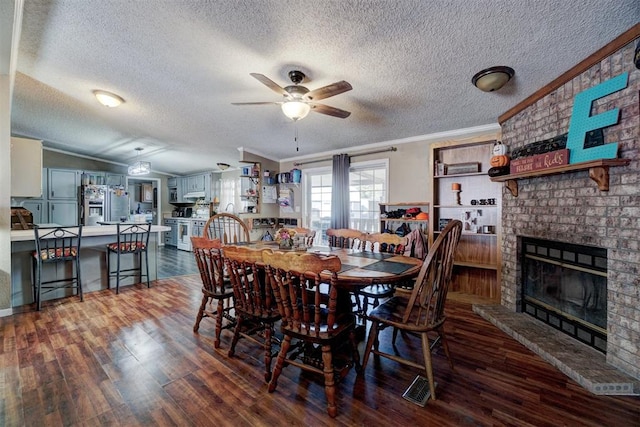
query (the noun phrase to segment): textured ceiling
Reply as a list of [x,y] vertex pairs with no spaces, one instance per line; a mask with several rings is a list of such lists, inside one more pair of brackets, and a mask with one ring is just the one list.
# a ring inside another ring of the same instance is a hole
[[[143,158],[151,161],[154,171],[179,174],[215,169],[217,161],[238,165],[238,147],[277,160],[303,157],[316,153],[340,150],[347,152],[359,146],[497,123],[497,117],[640,21],[639,0],[476,0],[314,1],[248,0],[185,1],[150,0],[25,0],[11,120],[12,134],[42,139],[48,147],[124,163],[135,157],[134,147],[144,147]],[[297,124],[299,152],[294,142],[295,126],[276,105],[234,106],[231,102],[278,101],[282,98],[248,74],[262,73],[283,87],[290,83],[286,74],[293,69],[300,69],[309,77],[303,84],[311,90],[343,79],[352,84],[353,90],[319,102],[352,112],[346,120],[312,112]],[[498,92],[484,94],[469,82],[476,71],[495,65],[509,65],[517,71],[514,79]],[[97,88],[118,93],[127,103],[113,110],[99,105],[91,93]]]

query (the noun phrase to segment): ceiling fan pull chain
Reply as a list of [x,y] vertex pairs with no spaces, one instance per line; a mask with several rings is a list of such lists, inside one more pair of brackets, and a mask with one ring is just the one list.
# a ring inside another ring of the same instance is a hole
[[299,151],[298,138],[298,133],[297,122],[298,121],[294,122],[294,129],[295,133],[294,140],[296,144],[296,149],[297,153]]

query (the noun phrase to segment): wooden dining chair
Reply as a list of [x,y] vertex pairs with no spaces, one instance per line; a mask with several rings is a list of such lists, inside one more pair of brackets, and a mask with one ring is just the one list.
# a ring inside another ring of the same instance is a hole
[[[440,234],[430,249],[425,259],[413,290],[409,296],[394,296],[371,311],[367,317],[372,323],[367,341],[362,370],[364,371],[371,353],[393,360],[402,364],[423,370],[427,376],[431,398],[436,400],[431,354],[431,348],[440,341],[452,370],[453,366],[445,335],[444,326],[446,318],[444,309],[451,278],[456,248],[461,236],[462,224],[460,220],[451,220]],[[390,326],[398,330],[419,334],[422,342],[423,359],[420,363],[400,355],[394,350],[393,354],[384,352],[379,349],[378,335],[380,330]],[[430,345],[428,333],[436,331],[437,337]]]
[[[221,250],[222,245],[220,239],[211,240],[203,237],[191,237],[192,247],[203,285],[202,290],[203,296],[196,319],[193,331],[198,332],[201,320],[205,317],[209,317],[215,319],[216,326],[215,333],[214,348],[220,348],[220,337],[222,329],[232,328],[235,324],[235,319],[230,313],[233,308],[233,289],[230,281],[224,277],[224,268]],[[217,300],[215,311],[206,309],[209,303],[213,304]],[[227,320],[223,327],[223,317]]]
[[271,365],[272,358],[278,353],[272,354],[273,344],[278,342],[274,335],[274,325],[281,317],[276,304],[272,289],[265,279],[266,275],[263,260],[263,252],[271,252],[271,249],[256,249],[247,247],[228,245],[223,250],[225,264],[233,287],[236,322],[233,339],[228,354],[231,358],[234,354],[236,345],[240,337],[248,339],[264,348],[265,381],[269,382],[272,376]]
[[326,230],[326,234],[328,239],[328,243],[330,247],[350,249],[359,249],[359,247],[364,238],[365,233],[354,229],[331,229]]
[[[279,377],[285,365],[293,365],[305,370],[323,375],[329,415],[334,418],[337,414],[335,395],[335,361],[334,354],[340,345],[350,341],[351,362],[359,369],[359,358],[354,331],[354,316],[350,309],[341,312],[337,310],[338,304],[337,273],[341,268],[341,260],[335,256],[324,257],[317,254],[293,252],[286,253],[280,252],[269,253],[265,251],[263,258],[279,311],[282,317],[281,330],[284,336],[268,390],[272,393],[276,389]],[[322,281],[319,274],[323,271],[330,273],[328,301],[321,295],[319,285]],[[296,339],[302,345],[302,358],[287,356],[291,346],[292,339]]]
[[316,235],[316,230],[301,227],[297,227],[295,228],[294,228],[296,235],[300,235],[304,236],[304,242],[307,247],[309,247],[313,246],[315,237]]
[[204,226],[203,237],[207,239],[220,239],[223,245],[237,243],[246,243],[250,242],[250,233],[246,224],[242,219],[235,215],[227,213],[222,213],[211,216]]
[[[368,252],[384,254],[394,254],[403,255],[406,244],[406,238],[390,233],[376,233],[372,234],[364,234],[361,248],[364,252]],[[357,313],[364,322],[366,318],[369,308],[369,303],[374,308],[378,306],[381,300],[390,297],[394,294],[395,286],[391,284],[383,283],[375,283],[354,291],[357,305]]]

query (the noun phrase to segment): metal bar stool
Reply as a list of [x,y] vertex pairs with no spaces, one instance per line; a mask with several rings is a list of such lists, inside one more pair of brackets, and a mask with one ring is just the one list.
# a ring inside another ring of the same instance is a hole
[[[147,287],[150,287],[149,275],[148,246],[151,223],[142,223],[138,224],[124,223],[117,223],[117,242],[113,243],[107,245],[107,270],[108,274],[107,287],[110,288],[111,280],[112,276],[116,278],[116,293],[119,294],[120,279],[127,277],[140,277],[138,283],[142,283],[142,276],[146,277]],[[126,255],[129,254],[134,254],[133,267],[124,269],[121,268],[121,255]],[[111,271],[111,253],[116,254],[116,271]],[[145,258],[146,274],[143,274],[142,263],[142,257],[143,253]],[[135,266],[135,259],[137,255],[137,266]]]
[[[51,292],[57,289],[66,288],[76,289],[81,301],[83,301],[83,294],[81,281],[80,252],[82,229],[82,225],[70,228],[62,227],[40,227],[36,225],[34,229],[36,249],[33,253],[34,287],[34,297],[38,312],[41,308],[41,301],[43,293]],[[43,270],[45,265],[63,263],[71,261],[72,276],[68,277],[43,281]],[[73,267],[75,263],[75,274],[73,274]]]

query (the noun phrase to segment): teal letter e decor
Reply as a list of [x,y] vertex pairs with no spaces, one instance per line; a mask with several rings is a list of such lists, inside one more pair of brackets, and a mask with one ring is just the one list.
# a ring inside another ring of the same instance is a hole
[[619,109],[617,108],[590,117],[592,103],[593,101],[627,87],[628,76],[627,72],[584,91],[575,96],[573,110],[569,126],[568,137],[566,146],[569,150],[569,164],[601,159],[611,159],[617,157],[618,143],[610,143],[595,147],[584,149],[585,136],[589,131],[609,126],[617,123],[619,119]]

